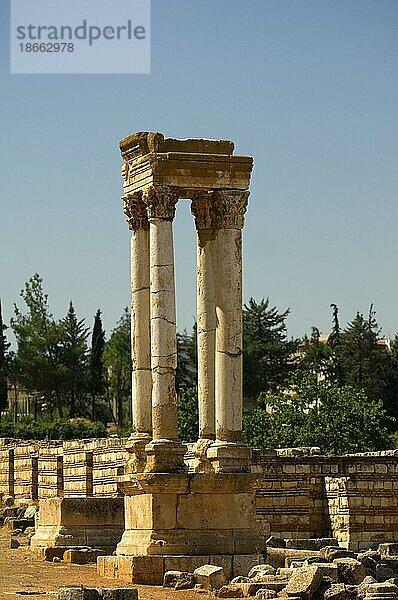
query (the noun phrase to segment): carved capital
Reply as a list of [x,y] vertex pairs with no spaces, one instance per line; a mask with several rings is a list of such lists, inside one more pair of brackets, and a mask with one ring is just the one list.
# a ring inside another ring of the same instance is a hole
[[175,206],[178,200],[178,188],[172,186],[162,185],[153,185],[143,192],[143,197],[146,207],[148,219],[158,218],[168,220],[173,220],[175,215]]
[[193,193],[191,208],[191,212],[195,219],[196,230],[207,229],[214,229],[214,213],[212,203],[212,192],[204,190],[198,190]]
[[142,192],[134,192],[126,195],[122,197],[124,214],[126,215],[126,220],[130,230],[135,231],[139,229],[144,229],[149,227],[149,224],[145,204],[142,197]]
[[217,190],[213,196],[213,202],[215,217],[215,227],[218,229],[242,229],[244,225],[244,216],[248,203],[249,191],[235,190]]

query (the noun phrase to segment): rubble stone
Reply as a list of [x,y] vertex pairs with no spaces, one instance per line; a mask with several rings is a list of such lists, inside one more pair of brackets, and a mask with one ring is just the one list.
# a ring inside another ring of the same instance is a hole
[[321,550],[321,548],[333,546],[338,546],[338,541],[333,538],[313,538],[303,539],[298,538],[298,539],[285,539],[286,548],[294,549],[309,550]]
[[383,582],[387,581],[387,580],[395,577],[395,573],[393,569],[383,562],[384,563],[376,563],[375,572],[375,576],[377,581],[379,582]]
[[223,568],[216,566],[207,564],[195,569],[194,574],[196,582],[201,584],[204,589],[219,589],[223,586],[227,584],[227,579],[224,572]]
[[255,595],[260,588],[261,590],[261,584],[258,584],[251,582],[247,583],[231,583],[221,588],[218,593],[218,597],[223,598],[235,598],[250,597]]
[[348,600],[352,597],[352,593],[348,590],[346,584],[342,583],[333,583],[324,593],[324,600]]
[[193,574],[188,572],[180,571],[167,571],[164,576],[163,587],[168,587],[178,589],[189,589],[195,587],[195,578]]
[[282,548],[286,548],[286,541],[282,538],[275,536],[270,536],[266,541],[266,546],[269,547]]
[[268,564],[258,564],[251,568],[248,574],[248,579],[252,579],[266,575],[274,575],[275,573],[275,568],[272,566]]
[[271,600],[276,597],[276,593],[275,591],[263,588],[260,588],[256,593],[256,597],[261,599],[264,600]]
[[339,582],[354,585],[358,585],[364,580],[366,576],[366,572],[364,566],[360,562],[353,558],[347,557],[342,558],[336,558],[333,562],[337,565],[338,569]]
[[286,587],[285,592],[285,596],[293,596],[302,598],[305,600],[310,600],[321,584],[322,580],[322,572],[318,565],[310,565],[307,567],[302,567],[301,569],[297,569],[290,578]]
[[355,558],[356,554],[349,550],[337,547],[331,546],[327,546],[320,549],[320,553],[322,557],[330,561],[333,561],[338,558]]
[[101,600],[138,600],[138,591],[133,588],[99,588],[98,591]]
[[87,588],[83,586],[67,586],[59,589],[57,593],[57,600],[100,600],[100,596],[98,590],[93,588]]
[[377,583],[375,578],[372,576],[367,576],[357,587],[357,596],[359,599],[364,598],[367,592],[369,584]]

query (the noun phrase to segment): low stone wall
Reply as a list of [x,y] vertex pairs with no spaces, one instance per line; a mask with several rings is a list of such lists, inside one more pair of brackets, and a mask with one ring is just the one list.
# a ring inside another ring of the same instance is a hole
[[[253,451],[252,472],[258,475],[259,483],[255,499],[257,517],[264,530],[285,538],[335,537],[343,547],[358,550],[374,543],[398,541],[398,451],[329,457],[320,455],[316,449],[291,449],[280,451]],[[115,478],[123,474],[127,458],[126,439],[111,438],[94,440],[76,440],[65,442],[24,442],[12,440],[0,440],[0,496],[13,495],[17,503],[34,502],[42,498],[57,497],[113,497],[120,495]]]
[[123,474],[127,456],[125,448],[126,439],[111,438],[107,439],[87,440],[28,442],[0,439],[0,495],[6,496],[13,495],[17,504],[27,503],[50,497],[88,497],[93,496],[110,497],[119,495],[115,477]]
[[254,452],[252,470],[260,474],[262,480],[256,494],[256,508],[259,519],[269,522],[272,534],[286,538],[303,538],[331,536],[337,539],[340,545],[355,551],[381,542],[398,540],[398,451],[329,457],[294,450],[280,454],[276,452]]

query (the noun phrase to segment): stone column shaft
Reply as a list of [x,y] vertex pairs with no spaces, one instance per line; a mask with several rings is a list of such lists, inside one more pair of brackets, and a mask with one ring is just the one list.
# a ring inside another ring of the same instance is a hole
[[150,258],[151,286],[150,290],[151,302],[151,347],[153,388],[152,397],[153,441],[165,439],[170,440],[177,440],[177,402],[175,388],[175,377],[177,356],[176,351],[176,324],[175,301],[174,262],[172,224],[170,220],[151,218],[150,223]]
[[217,233],[218,254],[217,289],[217,310],[216,351],[215,355],[216,367],[216,438],[221,441],[232,442],[240,441],[242,437],[242,259],[241,248],[242,244],[241,231],[234,229],[220,229]]
[[214,440],[215,436],[215,350],[216,328],[216,286],[217,236],[214,227],[212,209],[212,194],[208,191],[196,191],[192,200],[191,211],[194,216],[197,233],[197,336],[198,358],[198,398],[199,420],[199,440]]
[[199,413],[199,439],[215,439],[215,359],[216,337],[216,281],[217,239],[215,230],[200,229],[197,233],[198,242],[197,253],[197,325],[198,347],[198,391]]
[[151,404],[152,382],[150,352],[150,281],[149,258],[149,223],[147,218],[146,209],[141,193],[135,193],[124,196],[124,211],[126,215],[129,227],[132,231],[131,242],[131,345],[132,367],[132,410],[133,432],[127,446],[130,456],[126,469],[130,472],[139,472],[144,470],[146,462],[146,456],[144,452],[145,445],[150,441],[152,432],[152,408]]
[[243,216],[247,206],[248,192],[239,190],[222,190],[214,193],[214,207],[217,230],[217,268],[216,283],[217,287],[216,300],[216,314],[217,318],[215,363],[216,377],[215,393],[216,415],[216,442],[208,448],[207,455],[216,471],[229,472],[248,470],[251,450],[242,443],[242,421],[243,399],[242,373],[243,369],[242,318],[242,240]]
[[152,409],[151,404],[152,382],[150,347],[150,280],[149,257],[149,228],[143,228],[132,233],[131,242],[131,331],[132,353],[132,403],[133,429],[136,434],[150,435],[152,430]]

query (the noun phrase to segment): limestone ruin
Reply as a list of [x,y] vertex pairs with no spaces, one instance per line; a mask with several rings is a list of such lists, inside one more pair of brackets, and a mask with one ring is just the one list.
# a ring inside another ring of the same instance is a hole
[[[117,577],[135,583],[162,583],[166,571],[191,573],[203,567],[200,576],[219,579],[245,575],[261,562],[267,536],[275,536],[267,548],[267,560],[282,571],[269,581],[265,572],[261,576],[266,598],[286,587],[293,560],[322,557],[319,545],[338,544],[350,553],[384,542],[393,542],[398,534],[398,451],[335,457],[322,457],[317,449],[254,452],[242,443],[242,231],[249,193],[252,158],[234,155],[232,141],[165,139],[161,133],[138,132],[124,139],[119,143],[123,160],[124,208],[131,234],[133,433],[128,440],[119,439],[61,442],[30,442],[0,441],[0,495],[13,497],[17,505],[40,503],[40,517],[30,547],[42,556],[60,557],[74,553],[73,547],[91,546],[98,549],[98,572],[105,577]],[[177,436],[177,402],[175,390],[176,336],[173,240],[172,226],[177,200],[190,200],[197,231],[198,377],[199,430],[197,443],[188,447]],[[306,571],[310,587],[322,581],[324,565]],[[341,549],[331,548],[326,560],[342,559]],[[252,581],[232,583],[250,588]],[[386,545],[385,555],[397,545]],[[343,576],[336,585],[345,585]]]

